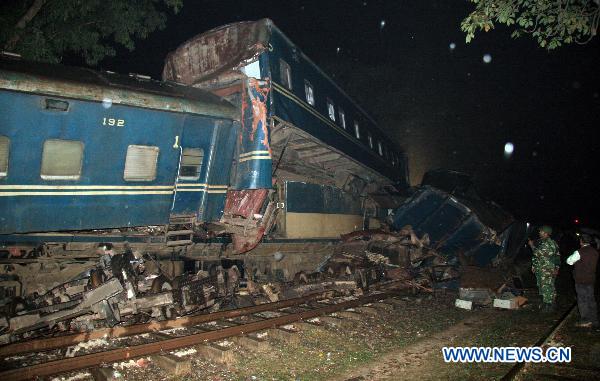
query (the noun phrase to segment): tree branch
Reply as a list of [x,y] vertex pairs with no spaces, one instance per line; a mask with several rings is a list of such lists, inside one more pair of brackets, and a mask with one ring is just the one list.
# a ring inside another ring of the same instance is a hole
[[26,13],[22,16],[15,26],[13,35],[10,37],[4,47],[4,50],[9,51],[13,50],[16,45],[21,38],[21,34],[23,30],[32,19],[38,14],[40,10],[47,0],[34,0],[33,4],[29,8]]

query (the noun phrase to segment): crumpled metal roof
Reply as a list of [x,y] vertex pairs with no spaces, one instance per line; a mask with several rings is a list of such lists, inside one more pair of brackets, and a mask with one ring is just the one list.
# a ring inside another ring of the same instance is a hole
[[271,31],[272,21],[268,19],[263,19],[258,21],[239,22],[222,26],[200,34],[183,43],[174,51],[168,54],[163,71],[163,79],[169,80],[188,85],[193,85],[206,81],[251,62],[263,51],[267,49]]

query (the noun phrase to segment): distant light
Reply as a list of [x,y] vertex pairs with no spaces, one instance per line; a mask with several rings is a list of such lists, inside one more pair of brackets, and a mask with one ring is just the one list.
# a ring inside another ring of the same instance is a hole
[[577,218],[575,218],[574,221],[575,224],[579,224],[580,222],[581,221]]
[[512,155],[514,151],[514,147],[513,143],[509,142],[507,142],[504,147],[504,155],[508,157]]
[[336,49],[336,53],[340,53],[340,49],[341,51],[340,47],[337,47]]
[[489,54],[485,54],[483,57],[483,62],[486,63],[490,63],[492,60],[492,56]]
[[102,106],[106,109],[110,108],[112,105],[112,100],[108,98],[104,98],[102,102]]
[[383,29],[385,27],[386,23],[386,22],[385,20],[381,20],[380,23],[380,29]]
[[526,224],[527,229],[528,228],[530,227],[530,223],[528,221]]
[[454,50],[456,48],[456,44],[453,42],[449,44],[449,46],[450,50]]
[[537,151],[533,151],[532,154],[533,157],[537,157],[538,154]]

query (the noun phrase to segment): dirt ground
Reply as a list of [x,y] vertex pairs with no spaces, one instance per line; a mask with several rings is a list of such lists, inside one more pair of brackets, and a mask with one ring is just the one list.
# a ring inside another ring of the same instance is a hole
[[[559,311],[553,314],[541,314],[534,306],[539,301],[535,295],[530,295],[530,305],[518,310],[502,310],[490,308],[477,308],[471,311],[457,309],[453,305],[456,294],[450,293],[435,297],[428,295],[405,295],[395,310],[372,316],[366,315],[347,328],[305,328],[291,341],[269,339],[269,347],[264,352],[252,352],[232,344],[234,358],[230,365],[220,365],[204,360],[197,352],[186,355],[192,362],[192,372],[184,377],[168,374],[151,361],[113,365],[119,372],[119,378],[127,380],[161,381],[190,380],[334,380],[342,381],[375,380],[429,380],[500,379],[513,364],[448,364],[443,361],[441,348],[445,346],[530,346],[546,332],[572,304],[572,296],[562,297]],[[573,368],[547,367],[526,367],[523,379],[536,379],[551,374],[560,375],[571,374],[591,380],[589,368],[600,363],[600,331],[576,329],[573,325],[577,314],[573,315],[556,336],[554,344],[573,346]],[[84,372],[56,379],[70,381],[90,379]]]

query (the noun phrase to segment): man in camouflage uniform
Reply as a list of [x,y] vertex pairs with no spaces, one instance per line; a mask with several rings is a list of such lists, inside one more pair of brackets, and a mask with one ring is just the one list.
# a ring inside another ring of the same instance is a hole
[[555,308],[555,300],[556,296],[555,287],[555,279],[558,273],[558,269],[560,265],[560,259],[558,246],[555,241],[551,239],[552,229],[550,226],[542,226],[539,231],[540,238],[534,246],[533,240],[529,240],[529,244],[533,251],[532,266],[532,270],[536,276],[538,289],[543,301],[543,305],[542,309],[546,312],[552,312]]

